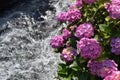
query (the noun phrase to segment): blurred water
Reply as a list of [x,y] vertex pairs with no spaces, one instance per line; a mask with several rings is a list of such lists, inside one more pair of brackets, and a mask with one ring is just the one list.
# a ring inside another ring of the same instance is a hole
[[54,80],[52,79],[56,76],[57,70],[57,65],[59,62],[59,56],[58,54],[54,54],[52,49],[49,45],[49,41],[51,37],[57,34],[58,34],[58,29],[59,31],[61,25],[57,22],[55,17],[58,12],[62,11],[66,11],[70,2],[66,0],[25,0],[25,1],[18,4],[15,7],[0,14],[0,80]]

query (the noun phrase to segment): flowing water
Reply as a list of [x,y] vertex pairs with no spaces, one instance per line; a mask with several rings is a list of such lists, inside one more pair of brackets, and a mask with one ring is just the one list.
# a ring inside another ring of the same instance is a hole
[[22,2],[20,2],[13,7],[8,10],[6,10],[0,14],[0,80],[53,80],[57,73],[57,66],[59,62],[59,56],[58,54],[54,54],[51,47],[49,45],[49,41],[51,37],[57,34],[58,34],[58,30],[60,29],[60,25],[58,21],[57,23],[55,16],[58,12],[62,11],[66,11],[70,2],[70,0],[25,0]]

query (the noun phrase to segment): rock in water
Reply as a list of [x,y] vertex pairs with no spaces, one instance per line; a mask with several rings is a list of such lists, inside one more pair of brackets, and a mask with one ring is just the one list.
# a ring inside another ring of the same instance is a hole
[[3,15],[0,18],[0,80],[54,80],[52,79],[56,76],[58,60],[59,56],[58,54],[53,54],[52,48],[49,45],[49,41],[52,36],[58,33],[58,31],[60,27],[59,23],[57,23],[55,16],[56,14],[62,10],[66,10],[69,4],[67,0],[25,0],[27,1],[21,3],[17,5],[12,9],[10,10],[4,11],[4,14],[0,14],[1,15]]

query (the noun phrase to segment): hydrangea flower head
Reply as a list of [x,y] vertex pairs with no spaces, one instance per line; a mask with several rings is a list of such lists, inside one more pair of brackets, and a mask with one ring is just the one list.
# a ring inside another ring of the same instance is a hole
[[102,64],[100,62],[96,61],[94,61],[90,60],[87,65],[88,69],[89,68],[92,75],[97,75],[98,74],[98,70],[101,69]]
[[118,19],[120,19],[120,4],[114,4],[106,3],[105,6],[105,8],[109,14],[111,18]]
[[87,67],[89,67],[91,74],[95,75],[100,76],[103,78],[109,75],[114,71],[117,71],[117,64],[113,61],[115,60],[102,60],[101,62],[95,61],[89,61]]
[[62,35],[64,39],[69,39],[67,38],[71,37],[71,32],[65,28],[62,30]]
[[75,34],[76,37],[80,39],[84,37],[87,38],[92,37],[94,35],[94,31],[93,27],[91,23],[82,23],[84,24],[80,24],[77,28]]
[[77,55],[77,53],[76,49],[75,49],[71,47],[66,47],[68,48],[64,48],[62,52],[61,57],[65,62],[69,62],[73,61],[73,57]]
[[82,0],[87,4],[91,4],[95,2],[97,0]]
[[110,46],[113,48],[111,50],[114,54],[119,55],[120,55],[120,38],[112,38],[110,44]]
[[52,39],[50,40],[50,44],[52,48],[59,48],[63,46],[64,44],[64,40],[62,36],[56,36],[52,37]]
[[75,6],[76,5],[78,7],[82,7],[82,0],[76,0]]
[[66,20],[67,14],[66,12],[62,12],[57,15],[57,20],[63,22],[65,22],[67,19]]
[[117,65],[114,60],[102,60],[101,64],[102,64],[101,70],[100,68],[98,75],[97,73],[97,75],[102,77],[103,78],[109,75],[114,71],[117,71]]
[[120,80],[120,71],[113,71],[112,74],[109,75],[104,78],[103,80]]
[[111,0],[112,4],[120,4],[120,0]]
[[97,41],[98,40],[94,39],[83,38],[78,42],[77,43],[77,47],[80,52],[81,56],[86,59],[86,58],[93,59],[97,58],[101,55],[101,51],[102,51],[101,47]]
[[67,21],[71,23],[75,21],[80,19],[81,17],[81,13],[79,9],[70,9],[69,11],[68,9],[67,16]]

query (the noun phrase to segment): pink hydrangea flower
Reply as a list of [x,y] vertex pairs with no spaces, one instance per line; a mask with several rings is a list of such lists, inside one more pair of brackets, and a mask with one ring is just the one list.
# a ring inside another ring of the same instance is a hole
[[78,7],[82,7],[82,0],[76,0],[75,5]]
[[70,9],[67,13],[67,21],[71,23],[75,21],[80,19],[81,17],[81,13],[79,9]]
[[82,0],[87,4],[91,4],[95,2],[97,0]]
[[64,39],[69,39],[67,38],[71,37],[71,32],[65,28],[62,30],[62,35]]
[[120,80],[120,71],[114,71],[113,73],[105,77],[103,80]]
[[84,37],[87,38],[92,37],[94,35],[94,31],[93,26],[91,23],[82,23],[84,24],[80,24],[77,28],[75,34],[76,37],[80,39]]
[[114,71],[115,71],[119,70],[117,69],[117,65],[114,60],[104,60],[101,62],[102,66],[102,67],[99,71],[98,75],[102,77],[103,78],[109,75]]
[[111,0],[112,4],[120,4],[120,0]]
[[50,40],[50,44],[52,48],[59,48],[63,46],[64,44],[64,40],[62,36],[56,36],[52,37],[52,39]]
[[89,61],[87,67],[89,67],[89,68],[91,72],[91,74],[95,75],[100,76],[103,78],[111,74],[112,74],[113,71],[117,71],[118,70],[117,67],[118,66],[115,62],[114,60],[109,60],[105,59],[107,60],[102,60],[101,62],[95,61]]
[[114,54],[119,55],[120,55],[120,38],[112,38],[110,42],[110,46],[113,48],[111,50]]
[[83,38],[78,42],[77,43],[77,47],[80,52],[81,56],[86,59],[86,58],[93,59],[98,58],[101,54],[102,49],[100,45],[99,44],[96,39],[93,39]]
[[100,69],[101,69],[102,64],[100,62],[96,61],[92,61],[90,60],[87,65],[88,69],[89,68],[92,75],[97,75],[99,70]]
[[57,20],[63,22],[64,22],[68,19],[66,19],[67,15],[67,12],[62,12],[57,15]]
[[69,62],[73,61],[73,57],[77,55],[77,50],[71,47],[66,47],[68,48],[64,48],[62,52],[61,57],[65,62]]
[[120,19],[120,4],[119,3],[117,4],[118,3],[114,4],[106,3],[105,6],[105,8],[109,14],[111,18],[118,19]]

